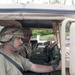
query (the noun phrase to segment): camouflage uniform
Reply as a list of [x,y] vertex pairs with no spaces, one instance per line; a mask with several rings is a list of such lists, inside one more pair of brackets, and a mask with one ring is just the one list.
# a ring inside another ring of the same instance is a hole
[[[0,75],[22,75],[20,71],[9,61],[1,54],[0,55]],[[0,34],[1,34],[0,37],[0,41],[4,44],[8,41],[14,37],[17,37],[24,38],[23,34],[21,30],[21,29],[13,27],[6,27],[4,28],[3,28]],[[1,47],[0,52],[1,52],[8,56],[9,57],[13,60],[19,65],[24,69],[22,70],[29,70],[32,64],[32,62],[31,62],[25,58],[24,58],[17,53],[15,52],[14,54],[10,54],[5,50],[2,48]]]
[[31,55],[32,50],[30,46],[30,44],[26,43],[24,45],[24,49],[21,50],[20,49],[19,54],[25,58],[29,58]]
[[[30,42],[30,38],[28,42],[25,42],[24,40],[24,46],[25,46],[23,50],[20,51],[20,54],[24,57],[29,58],[31,55],[32,50],[32,46]],[[27,37],[31,37],[32,36],[32,32],[31,29],[27,28],[24,28],[23,31],[24,35],[30,35]]]

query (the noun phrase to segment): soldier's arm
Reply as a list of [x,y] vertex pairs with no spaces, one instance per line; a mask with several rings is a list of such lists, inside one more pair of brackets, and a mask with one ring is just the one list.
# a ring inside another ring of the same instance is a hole
[[[53,67],[51,66],[47,66],[41,65],[33,64],[30,69],[30,71],[41,73],[50,72],[54,71]],[[54,69],[59,70],[61,69],[61,61],[60,61],[58,66]]]

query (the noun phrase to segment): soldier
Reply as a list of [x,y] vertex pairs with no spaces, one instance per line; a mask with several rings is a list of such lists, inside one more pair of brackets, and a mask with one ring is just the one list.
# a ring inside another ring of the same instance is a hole
[[1,49],[0,50],[0,75],[22,75],[22,71],[25,71],[23,70],[27,71],[28,70],[39,73],[47,72],[51,72],[55,70],[60,70],[61,66],[61,63],[59,63],[59,65],[57,67],[52,65],[53,66],[48,66],[35,64],[31,62],[25,58],[24,58],[16,52],[20,51],[18,50],[22,50],[20,49],[23,48],[23,43],[22,39],[24,38],[23,32],[22,32],[21,28],[15,27],[5,27],[1,30],[0,37],[0,42],[4,44],[3,45]]
[[24,37],[23,42],[25,47],[24,48],[24,49],[19,52],[21,56],[22,55],[24,57],[28,58],[29,59],[31,55],[32,49],[32,44],[30,43],[30,39],[32,35],[32,32],[30,28],[24,28],[23,31]]

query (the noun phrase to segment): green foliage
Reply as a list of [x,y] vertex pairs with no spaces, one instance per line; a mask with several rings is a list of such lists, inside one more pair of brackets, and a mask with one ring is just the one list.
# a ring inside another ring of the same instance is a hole
[[66,32],[69,32],[70,30],[70,22],[68,22],[66,26]]
[[[41,35],[40,38],[41,42],[43,40],[50,40],[48,41],[53,40],[54,40],[54,35],[52,34],[48,35]],[[36,34],[35,36],[33,36],[32,35],[31,40],[36,40],[36,36],[37,38]]]
[[66,36],[70,36],[70,33],[68,32],[66,32]]
[[70,34],[70,22],[68,22],[66,26],[66,36],[69,36]]
[[53,33],[53,30],[34,30],[32,31],[33,35],[48,35]]

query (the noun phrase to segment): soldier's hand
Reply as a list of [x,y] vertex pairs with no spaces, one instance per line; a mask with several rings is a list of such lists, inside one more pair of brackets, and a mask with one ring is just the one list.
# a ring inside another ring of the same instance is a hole
[[61,70],[61,60],[60,60],[59,64],[56,68],[56,70]]

